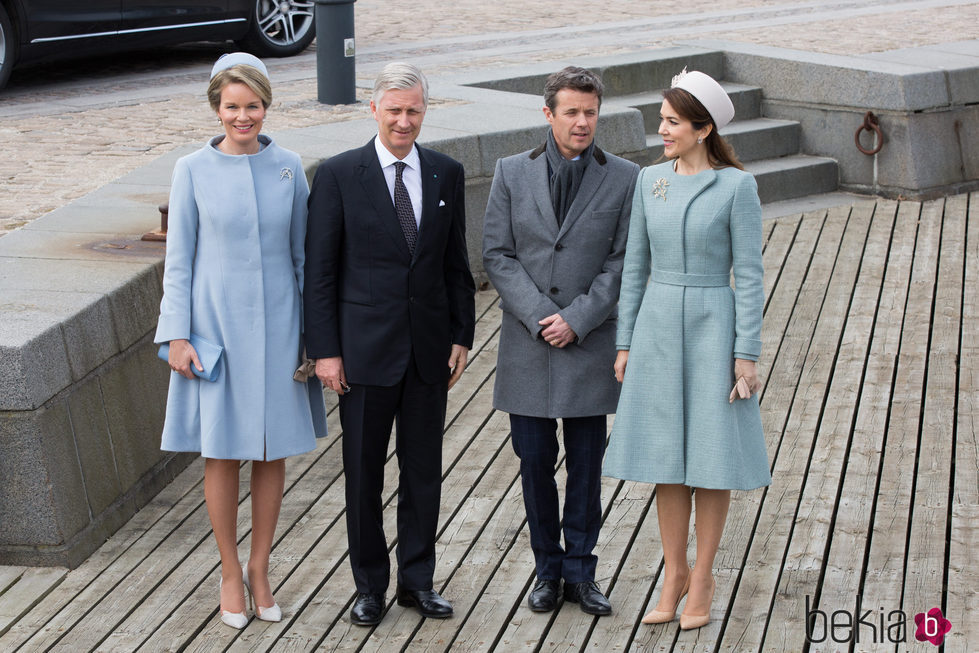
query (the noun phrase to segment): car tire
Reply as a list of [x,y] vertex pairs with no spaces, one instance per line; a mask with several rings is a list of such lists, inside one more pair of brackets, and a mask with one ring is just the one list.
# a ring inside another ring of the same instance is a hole
[[295,55],[306,49],[315,37],[314,11],[315,3],[311,0],[255,0],[251,14],[249,32],[238,44],[241,48],[258,56],[282,57]]
[[4,7],[0,4],[0,90],[6,85],[14,66],[16,59],[16,50],[17,40],[10,19]]

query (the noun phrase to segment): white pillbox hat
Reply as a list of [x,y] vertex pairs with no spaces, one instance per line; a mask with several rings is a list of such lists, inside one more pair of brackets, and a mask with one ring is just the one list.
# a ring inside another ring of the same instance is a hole
[[685,67],[682,72],[673,78],[671,87],[682,89],[690,93],[705,107],[712,117],[717,129],[721,129],[733,119],[735,112],[733,104],[729,97],[718,82],[705,73],[698,71],[687,72]]

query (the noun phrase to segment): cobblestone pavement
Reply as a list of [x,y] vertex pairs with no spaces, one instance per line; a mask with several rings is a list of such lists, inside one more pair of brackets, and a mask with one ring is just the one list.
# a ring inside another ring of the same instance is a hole
[[[537,60],[555,60],[657,48],[690,39],[717,38],[836,54],[857,54],[979,38],[979,3],[962,0],[871,0],[849,1],[714,0],[707,9],[694,11],[691,2],[624,0],[597,4],[591,0],[565,0],[559,3],[518,0],[416,0],[410,4],[380,0],[360,0],[355,4],[358,78],[366,83],[387,60],[403,59],[418,62],[430,76]],[[216,120],[203,99],[207,73],[215,57],[231,45],[199,44],[157,51],[16,70],[8,88],[0,93],[0,184],[0,235],[109,182],[182,144],[202,142],[216,132]],[[315,47],[298,57],[269,61],[275,99],[264,128],[269,132],[367,116],[366,91],[360,92],[358,105],[324,106],[316,102]]]

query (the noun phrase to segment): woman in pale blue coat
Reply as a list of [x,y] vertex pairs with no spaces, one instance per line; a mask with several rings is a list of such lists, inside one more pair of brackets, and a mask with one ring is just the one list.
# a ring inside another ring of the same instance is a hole
[[[204,495],[222,561],[221,613],[223,622],[238,629],[247,624],[244,590],[249,586],[260,620],[281,620],[268,578],[269,557],[284,487],[284,457],[314,450],[316,437],[327,434],[321,385],[315,377],[301,383],[293,379],[301,356],[301,296],[308,187],[299,155],[279,147],[259,133],[272,95],[265,66],[254,56],[238,53],[222,57],[214,66],[207,96],[225,131],[202,149],[179,160],[174,169],[170,199],[163,297],[155,342],[169,343],[169,363],[172,370],[162,442],[164,451],[198,451],[205,459]],[[252,545],[245,575],[237,555],[238,461],[251,459]],[[200,359],[189,341],[191,334],[224,348],[214,382],[198,379],[191,368],[202,370]]]
[[[668,162],[642,169],[635,192],[620,295],[615,372],[622,388],[603,473],[618,478],[656,483],[657,508],[664,553],[664,584],[657,606],[642,619],[645,624],[672,621],[681,599],[690,592],[679,622],[683,630],[707,624],[714,590],[712,567],[728,510],[731,489],[755,489],[771,482],[760,417],[756,363],[760,352],[763,303],[760,205],[754,178],[743,170],[729,145],[716,132],[733,118],[733,105],[719,84],[701,72],[682,73],[664,95],[660,129]],[[692,504],[691,488],[696,488],[696,561],[692,570],[688,566],[686,550]],[[732,269],[736,288],[729,287]]]

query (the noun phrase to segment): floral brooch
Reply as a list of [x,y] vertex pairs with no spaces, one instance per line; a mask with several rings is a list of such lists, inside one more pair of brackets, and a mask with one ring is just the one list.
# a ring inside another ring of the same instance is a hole
[[652,193],[654,197],[658,197],[666,201],[667,195],[667,190],[669,183],[666,178],[660,177],[655,183],[653,187]]
[[293,172],[289,167],[283,167],[280,172],[280,180],[286,179],[293,180]]

